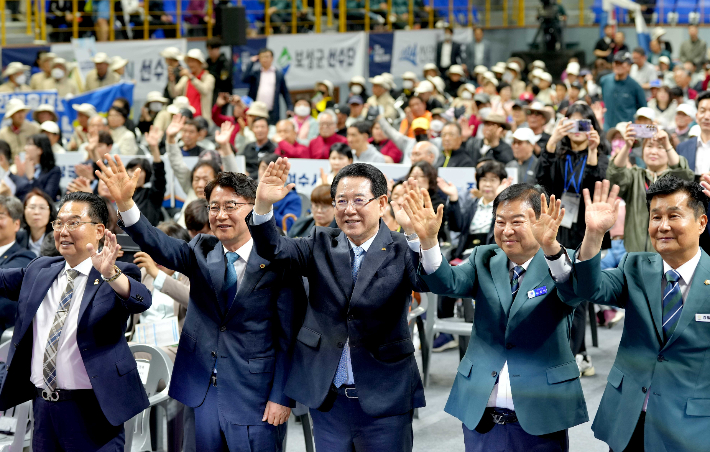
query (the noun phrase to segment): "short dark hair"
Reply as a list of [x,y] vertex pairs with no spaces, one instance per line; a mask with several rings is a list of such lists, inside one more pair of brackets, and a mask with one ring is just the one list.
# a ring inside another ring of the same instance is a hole
[[698,93],[698,94],[696,98],[696,107],[699,107],[699,103],[703,100],[707,100],[710,99],[710,91],[705,91]]
[[191,118],[186,120],[184,126],[193,126],[199,133],[200,127],[199,121],[198,123],[195,118]]
[[5,141],[4,140],[0,140],[0,155],[4,155],[8,163],[12,164],[13,162],[12,157],[12,153],[10,145]]
[[709,200],[707,196],[703,193],[703,189],[700,184],[683,180],[671,175],[668,175],[660,178],[650,186],[646,194],[647,206],[650,212],[650,205],[652,200],[655,196],[668,195],[678,192],[684,192],[689,195],[688,206],[694,211],[695,219],[707,213]]
[[29,137],[29,138],[35,146],[39,147],[42,151],[39,162],[42,171],[46,172],[50,170],[56,166],[55,161],[54,155],[51,144],[48,137],[44,134],[40,133],[41,134],[35,134]]
[[254,202],[256,198],[257,183],[253,179],[246,175],[240,173],[226,172],[220,172],[214,180],[210,181],[205,188],[205,193],[208,203],[212,192],[216,187],[229,188],[233,190],[237,196],[244,198],[250,202]]
[[260,48],[257,55],[260,55],[264,53],[268,53],[272,55],[273,58],[273,52],[271,49],[267,48]]
[[633,49],[633,53],[636,53],[642,56],[646,56],[646,54],[645,50],[641,47],[640,46]]
[[491,173],[495,175],[502,181],[508,177],[504,164],[500,162],[493,160],[487,161],[481,166],[476,169],[475,178],[477,185],[480,179],[484,177],[487,173]]
[[371,137],[372,124],[373,126],[372,122],[364,120],[360,120],[349,126],[348,128],[356,128],[360,134],[367,134],[369,138],[370,135]]
[[130,170],[134,168],[138,167],[144,172],[145,176],[145,181],[146,183],[150,182],[153,174],[152,165],[148,160],[144,158],[139,157],[133,159],[128,162],[125,166],[126,171]]
[[280,157],[278,154],[274,153],[267,153],[259,159],[259,166],[263,163],[264,163],[268,166],[269,164],[273,162],[275,163],[278,159]]
[[131,103],[128,98],[122,97],[116,97],[113,102],[119,101],[122,105],[122,108],[129,110],[131,105]]
[[197,129],[198,132],[209,129],[209,125],[206,119],[202,116],[199,116],[191,120],[195,122]]
[[529,203],[535,214],[537,219],[541,213],[541,202],[540,195],[545,194],[547,198],[547,193],[541,185],[533,185],[525,183],[521,183],[512,185],[501,192],[495,199],[493,203],[493,213],[495,217],[499,205],[506,202],[523,201]]
[[260,116],[259,117],[255,117],[253,121],[252,120],[252,125],[258,122],[259,121],[265,121],[267,125],[267,127],[269,126],[268,119]]
[[125,108],[117,106],[112,106],[111,108],[110,106],[109,112],[113,110],[114,111],[120,114],[124,119],[125,121],[128,117],[128,112]]
[[411,106],[411,104],[412,100],[416,100],[415,99],[424,104],[426,103],[418,96],[411,96],[407,102],[407,106]]
[[[451,126],[454,126],[458,131],[459,135],[462,135],[462,129],[459,123],[454,121],[449,121],[445,123],[444,128]],[[443,133],[443,129],[442,127],[442,131]]]
[[110,132],[101,130],[103,131],[98,131],[98,143],[100,143],[104,144],[108,146],[112,146],[114,143],[111,135]]
[[34,188],[25,195],[23,203],[23,223],[26,227],[26,229],[29,233],[29,228],[27,225],[26,219],[24,217],[24,208],[26,208],[29,201],[33,196],[37,196],[41,197],[48,203],[49,207],[49,220],[46,229],[45,233],[52,231],[51,223],[57,218],[57,212],[54,200],[52,200],[50,196],[40,189],[38,188]]
[[189,231],[202,231],[205,226],[209,224],[209,217],[208,204],[207,200],[199,198],[193,201],[186,206],[184,210],[185,225]]
[[89,205],[89,210],[88,214],[92,221],[102,224],[106,226],[109,221],[109,213],[106,203],[103,198],[93,193],[79,192],[71,192],[73,193],[68,193],[59,201],[58,212],[66,202],[82,202]]
[[209,48],[218,48],[223,46],[222,40],[219,38],[214,37],[209,39],[206,42],[206,47]]
[[330,185],[325,185],[321,184],[314,188],[310,195],[311,203],[329,204],[332,202],[332,198],[330,196]]
[[186,242],[190,242],[191,239],[188,231],[173,220],[166,220],[168,221],[163,221],[158,224],[157,227],[159,229],[167,235],[174,238],[185,241]]
[[221,172],[222,170],[218,164],[213,160],[198,160],[198,161],[191,171],[190,180],[191,184],[193,180],[195,172],[202,167],[209,166],[214,172],[215,176]]
[[353,156],[352,149],[345,143],[334,143],[330,148],[329,152],[329,156],[334,152],[344,156],[350,160],[353,160]]
[[406,177],[410,177],[412,172],[414,168],[419,168],[423,174],[428,180],[430,193],[434,192],[438,190],[437,183],[437,170],[428,162],[422,160],[417,162],[412,165]]
[[341,179],[348,177],[359,177],[367,179],[371,182],[371,190],[374,197],[379,197],[387,194],[388,190],[386,178],[382,172],[373,165],[366,163],[353,163],[340,170],[336,175],[331,186],[331,198],[335,200],[337,187]]
[[0,207],[4,207],[13,221],[22,220],[23,216],[23,204],[16,197],[12,196],[8,196],[0,195]]

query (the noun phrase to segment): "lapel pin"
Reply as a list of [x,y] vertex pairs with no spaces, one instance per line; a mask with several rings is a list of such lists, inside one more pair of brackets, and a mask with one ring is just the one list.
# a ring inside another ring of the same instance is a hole
[[705,280],[704,283],[706,285],[710,285],[710,280]]
[[94,285],[98,285],[99,283],[99,279],[95,279],[94,284]]
[[380,250],[385,251],[386,251],[386,248],[383,248]]
[[265,264],[260,264],[260,268],[262,269],[265,268]]
[[3,258],[3,259],[7,259],[8,256],[6,254]]

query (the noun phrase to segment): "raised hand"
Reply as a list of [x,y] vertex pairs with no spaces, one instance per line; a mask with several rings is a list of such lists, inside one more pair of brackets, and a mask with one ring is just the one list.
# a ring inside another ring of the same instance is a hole
[[75,179],[68,184],[67,188],[67,192],[71,193],[72,192],[80,192],[93,193],[93,190],[91,188],[90,182],[87,178],[80,176]]
[[148,145],[151,149],[154,148],[158,148],[159,143],[162,138],[163,134],[162,130],[158,127],[151,124],[149,132],[145,135],[146,141]]
[[262,215],[267,214],[271,209],[273,204],[281,200],[295,187],[295,183],[286,184],[288,179],[288,175],[291,165],[287,158],[281,157],[275,162],[270,163],[258,185],[257,189],[255,205],[255,212]]
[[537,219],[532,208],[529,208],[527,212],[533,234],[536,240],[543,249],[544,253],[549,256],[557,254],[560,246],[556,239],[559,228],[565,212],[564,208],[561,208],[561,201],[555,199],[554,194],[550,198],[549,203],[547,202],[545,194],[541,194],[541,214]]
[[140,268],[145,268],[147,274],[155,278],[158,276],[159,269],[157,265],[148,253],[142,252],[136,252],[134,256],[134,263]]
[[229,145],[230,138],[234,129],[234,124],[229,121],[224,121],[221,126],[219,130],[215,131],[215,141],[220,147]]
[[117,243],[116,235],[106,229],[104,237],[104,244],[101,252],[96,252],[92,243],[87,243],[86,248],[90,254],[93,266],[105,278],[109,278],[114,275],[114,267],[118,253],[121,247]]
[[447,181],[440,177],[437,177],[437,185],[440,190],[445,194],[446,194],[450,202],[458,202],[458,190],[456,186],[452,183],[447,182]]
[[141,169],[136,167],[132,177],[128,175],[124,166],[119,156],[115,156],[115,159],[107,153],[105,157],[108,163],[108,167],[100,160],[96,163],[102,171],[96,171],[96,175],[100,180],[104,182],[112,197],[115,200],[120,211],[124,212],[130,209],[134,205],[132,197],[135,192]]
[[513,181],[514,180],[510,177],[506,177],[508,178],[503,179],[498,187],[495,192],[496,197],[506,189],[509,188]]
[[443,220],[444,206],[440,205],[435,213],[432,205],[430,197],[426,189],[410,189],[404,196],[405,199],[403,205],[405,211],[412,223],[412,227],[420,239],[422,248],[426,250],[434,247],[437,243],[437,236]]
[[617,218],[620,201],[617,197],[619,192],[619,185],[614,185],[610,190],[610,182],[606,179],[603,181],[596,181],[592,200],[588,189],[584,189],[583,192],[586,209],[585,215],[586,229],[586,234],[592,234],[598,236],[603,236],[614,224]]
[[168,126],[166,130],[166,138],[172,143],[176,136],[182,129],[187,119],[187,118],[178,113],[173,116],[171,122]]
[[16,172],[17,176],[24,177],[26,174],[26,170],[25,161],[21,159],[19,155],[16,155],[14,159],[15,166],[16,168]]
[[703,188],[703,192],[706,196],[710,197],[710,173],[706,173],[702,176],[701,180],[702,179],[700,183]]

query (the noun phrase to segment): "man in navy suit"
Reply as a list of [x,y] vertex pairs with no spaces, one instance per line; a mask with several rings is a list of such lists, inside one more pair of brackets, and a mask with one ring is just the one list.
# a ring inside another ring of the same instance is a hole
[[704,91],[698,95],[696,102],[697,110],[695,118],[701,130],[699,137],[692,137],[681,143],[677,147],[677,153],[687,159],[689,168],[694,171],[697,176],[710,172],[710,91]]
[[[32,260],[36,257],[34,253],[24,248],[14,240],[20,228],[20,224],[23,216],[23,205],[17,198],[4,196],[0,196],[0,269],[5,268],[24,268]],[[17,310],[17,303],[3,296],[0,296],[0,336],[5,329],[14,326]]]
[[198,451],[280,451],[292,402],[283,392],[290,363],[290,351],[292,342],[291,323],[299,297],[305,299],[301,279],[295,280],[255,250],[244,219],[251,210],[256,194],[256,183],[246,175],[227,172],[221,173],[205,187],[211,229],[215,235],[199,234],[189,243],[169,237],[151,225],[138,209],[132,199],[137,177],[129,177],[118,156],[115,162],[107,154],[110,170],[101,162],[99,176],[107,185],[122,217],[122,226],[135,242],[159,264],[186,275],[191,280],[190,301],[176,356],[169,393],[171,397],[195,409],[196,446]]
[[[7,361],[7,374],[0,392],[0,411],[33,399],[34,421],[33,448],[38,451],[118,451],[124,448],[124,423],[148,407],[149,403],[137,370],[137,365],[124,336],[129,315],[145,311],[151,304],[151,294],[140,282],[140,270],[133,264],[116,262],[119,247],[113,234],[105,228],[109,215],[105,202],[97,195],[79,192],[66,195],[53,225],[55,245],[62,257],[40,257],[31,262],[26,269],[0,269],[0,291],[8,298],[18,303],[18,313]],[[104,240],[102,252],[96,252]]]
[[[286,184],[290,164],[285,157],[269,164],[260,181],[253,213],[246,218],[258,253],[268,259],[285,264],[290,272],[308,278],[310,294],[304,322],[298,334],[294,350],[293,364],[285,390],[287,395],[309,407],[313,419],[316,449],[329,452],[372,451],[412,451],[412,409],[426,405],[407,320],[411,291],[426,292],[428,288],[417,277],[419,241],[414,237],[391,232],[381,218],[388,207],[386,178],[376,167],[365,163],[351,164],[338,172],[331,187],[338,229],[316,227],[308,238],[294,239],[281,236],[273,218],[273,204],[284,198],[295,184]],[[396,214],[406,234],[412,232],[406,215],[401,211]]]
[[[283,96],[287,109],[287,113],[292,113],[294,106],[288,89],[285,80],[283,71],[273,65],[273,53],[271,49],[264,48],[259,51],[257,56],[252,57],[241,77],[242,82],[249,85],[248,95],[254,100],[264,102],[269,110],[269,124],[274,125],[281,119],[280,110],[280,101],[279,97]],[[259,61],[259,67],[254,68],[254,63]]]

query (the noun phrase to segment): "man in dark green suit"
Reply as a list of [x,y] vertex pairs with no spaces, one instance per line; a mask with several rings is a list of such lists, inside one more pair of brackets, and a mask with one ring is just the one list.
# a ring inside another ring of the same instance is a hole
[[[647,194],[650,216],[648,229],[652,245],[659,254],[643,252],[627,254],[617,268],[601,271],[599,251],[604,233],[616,220],[617,210],[610,199],[606,211],[597,210],[592,222],[588,212],[585,236],[573,262],[565,260],[566,275],[557,280],[562,299],[584,296],[592,302],[626,308],[624,329],[615,362],[608,375],[606,388],[592,427],[596,437],[608,444],[612,451],[679,452],[707,451],[710,447],[707,436],[710,423],[710,257],[699,248],[699,237],[706,229],[708,200],[699,184],[669,176],[660,179],[649,188]],[[591,203],[588,191],[585,195],[585,203]]]
[[461,362],[445,410],[462,421],[467,452],[497,450],[505,443],[507,451],[568,451],[567,429],[588,421],[588,415],[580,381],[580,372],[570,348],[569,335],[574,309],[582,301],[581,297],[560,298],[553,278],[566,250],[556,241],[556,233],[549,234],[561,222],[560,203],[552,197],[548,206],[543,190],[528,184],[516,184],[503,191],[494,201],[493,210],[495,217],[494,234],[496,245],[478,246],[464,264],[453,268],[442,258],[436,238],[443,214],[442,207],[436,214],[426,193],[408,192],[405,209],[420,240],[422,251],[421,268],[422,278],[433,293],[476,299],[476,311],[469,347]]

